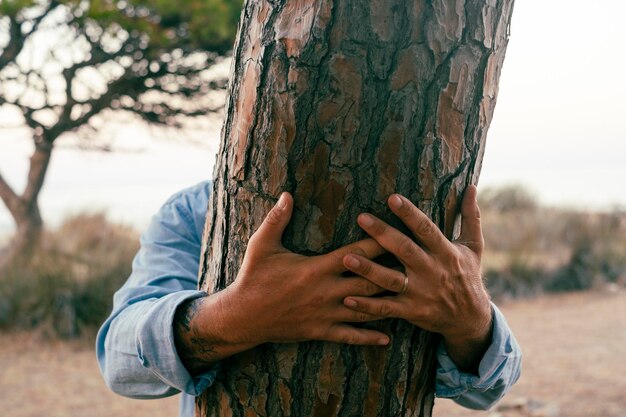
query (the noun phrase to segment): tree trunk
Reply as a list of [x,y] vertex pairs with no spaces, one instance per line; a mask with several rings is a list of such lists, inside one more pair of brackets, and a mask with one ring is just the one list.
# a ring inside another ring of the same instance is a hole
[[16,224],[16,232],[9,244],[8,248],[5,253],[0,253],[0,269],[8,263],[18,258],[27,261],[40,242],[43,229],[43,221],[39,209],[38,198],[41,191],[49,164],[53,147],[51,141],[35,140],[35,149],[31,157],[28,175],[27,184],[23,193],[18,196],[0,174],[0,198],[8,209]]
[[[397,191],[413,201],[438,224],[449,238],[454,238],[460,196],[467,185],[478,181],[486,134],[495,106],[498,80],[506,49],[513,0],[274,0],[246,1],[234,52],[229,99],[214,178],[214,189],[207,218],[200,276],[201,287],[211,293],[223,289],[235,279],[249,239],[282,191],[291,191],[296,201],[293,219],[284,237],[285,247],[304,254],[320,254],[364,237],[356,222],[357,213],[369,211],[399,226],[385,205],[386,197]],[[390,347],[354,347],[314,342],[289,345],[266,345],[226,360],[215,384],[197,400],[197,416],[293,416],[430,416],[433,403],[436,337],[399,320],[387,320],[376,325],[392,336]]]

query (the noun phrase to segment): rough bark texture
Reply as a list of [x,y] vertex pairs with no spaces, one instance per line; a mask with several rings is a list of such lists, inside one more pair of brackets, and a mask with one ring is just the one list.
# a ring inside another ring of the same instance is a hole
[[[208,213],[200,275],[202,288],[210,292],[221,290],[235,279],[248,240],[283,190],[294,193],[296,209],[283,241],[286,247],[299,253],[322,254],[364,236],[356,223],[356,214],[367,210],[397,225],[384,203],[391,192],[400,192],[415,202],[453,239],[460,195],[468,184],[477,182],[488,128],[496,101],[498,80],[506,49],[513,0],[253,0],[245,4],[234,54],[229,99],[214,178],[214,189]],[[198,416],[303,416],[430,416],[434,389],[434,352],[438,338],[400,321],[388,320],[379,325],[393,337],[389,348],[358,348],[321,343],[264,346],[225,361],[218,381],[197,401]]]

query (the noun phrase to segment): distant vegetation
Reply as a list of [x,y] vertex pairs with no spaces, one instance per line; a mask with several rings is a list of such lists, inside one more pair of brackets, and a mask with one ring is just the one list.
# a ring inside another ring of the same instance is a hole
[[[626,213],[617,211],[601,214],[542,207],[526,189],[516,187],[480,191],[480,200],[486,244],[483,271],[492,296],[497,299],[534,296],[547,292],[582,290],[611,284],[626,285]],[[132,259],[138,247],[138,233],[130,228],[110,223],[102,214],[72,216],[57,230],[45,234],[43,244],[30,261],[22,262],[16,260],[0,280],[0,329],[40,329],[49,335],[70,338],[83,334],[91,337],[110,312],[113,292],[123,284],[130,273]]]
[[124,283],[131,271],[131,263],[139,245],[137,232],[130,228],[110,223],[103,214],[85,214],[70,218],[57,230],[45,233],[41,244],[29,260],[15,259],[3,273],[0,283],[0,329],[27,329],[38,328],[51,335],[70,339],[81,334],[91,335],[110,313],[113,292]]
[[617,210],[606,213],[593,213],[561,208],[550,208],[541,206],[529,191],[519,186],[512,186],[504,188],[483,190],[480,194],[480,198],[486,247],[483,263],[483,269],[490,292],[496,298],[533,296],[545,292],[556,292],[588,289],[612,283],[626,285],[626,212]]

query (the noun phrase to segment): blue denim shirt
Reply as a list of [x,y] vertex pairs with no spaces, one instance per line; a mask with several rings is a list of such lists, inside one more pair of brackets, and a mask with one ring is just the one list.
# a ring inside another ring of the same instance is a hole
[[[193,378],[184,366],[176,351],[172,324],[176,308],[186,300],[204,296],[204,292],[197,290],[197,277],[203,229],[211,186],[210,182],[203,182],[173,195],[153,218],[150,225],[141,238],[141,247],[134,260],[132,273],[125,284],[115,293],[112,313],[102,326],[96,340],[97,359],[106,384],[115,392],[128,397],[144,399],[170,396],[182,392],[180,417],[194,416],[194,398],[213,383],[217,370]],[[453,399],[458,403],[469,408],[487,409],[501,398],[519,377],[521,364],[521,351],[501,312],[493,304],[494,326],[492,343],[480,363],[478,376],[461,372],[447,354],[443,344],[438,347],[438,367],[436,381],[436,395]]]

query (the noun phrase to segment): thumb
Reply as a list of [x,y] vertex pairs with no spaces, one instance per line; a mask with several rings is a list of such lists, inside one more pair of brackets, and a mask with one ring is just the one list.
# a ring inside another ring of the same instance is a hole
[[461,208],[461,232],[457,241],[468,247],[474,252],[480,256],[482,253],[484,246],[484,242],[481,224],[481,215],[477,200],[477,187],[471,184],[465,191],[462,201]]
[[282,248],[281,242],[283,233],[291,218],[293,207],[293,198],[289,193],[285,192],[281,194],[277,203],[266,216],[263,222],[259,228],[254,234],[251,239],[262,248]]

